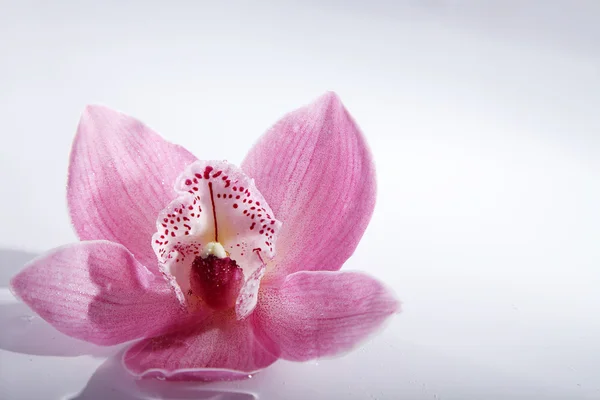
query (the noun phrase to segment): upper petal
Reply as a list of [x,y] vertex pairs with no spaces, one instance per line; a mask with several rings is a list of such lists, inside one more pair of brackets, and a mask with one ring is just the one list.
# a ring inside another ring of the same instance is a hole
[[327,93],[312,104],[287,115],[265,134],[251,150],[242,165],[245,172],[255,179],[257,186],[283,225],[278,238],[278,253],[274,260],[281,276],[301,270],[338,270],[355,249],[371,217],[375,202],[376,191],[374,166],[364,138],[337,96],[332,93]]
[[12,291],[45,320],[62,332],[73,337],[101,345],[112,345],[159,332],[182,316],[182,312],[174,294],[165,280],[152,274],[134,258],[132,254],[122,245],[106,241],[89,241],[62,247],[34,260],[11,280]]
[[148,377],[160,376],[175,380],[219,380],[240,379],[267,367],[277,360],[277,357],[266,351],[262,345],[255,339],[251,320],[237,321],[230,315],[210,314],[206,318],[173,333],[140,341],[127,350],[123,359],[124,366],[134,375]]
[[176,177],[196,158],[182,147],[167,142],[142,123],[128,116],[101,106],[88,106],[82,115],[71,153],[67,193],[72,222],[81,240],[104,239],[120,243],[126,246],[140,262],[156,272],[156,258],[150,245],[158,213],[176,196],[173,187]]
[[257,325],[256,331],[263,345],[282,358],[294,361],[303,361],[320,357],[336,355],[351,349],[381,326],[388,317],[399,310],[399,303],[390,292],[377,280],[361,273],[353,272],[302,271],[288,276],[280,287],[271,286],[261,289],[258,305],[253,315]]

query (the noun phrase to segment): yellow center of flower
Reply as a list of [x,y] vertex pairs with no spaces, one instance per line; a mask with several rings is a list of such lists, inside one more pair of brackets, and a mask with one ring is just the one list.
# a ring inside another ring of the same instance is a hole
[[213,255],[218,258],[221,259],[228,257],[227,253],[221,243],[217,242],[208,242],[204,247],[202,253],[202,258],[206,258],[211,255]]

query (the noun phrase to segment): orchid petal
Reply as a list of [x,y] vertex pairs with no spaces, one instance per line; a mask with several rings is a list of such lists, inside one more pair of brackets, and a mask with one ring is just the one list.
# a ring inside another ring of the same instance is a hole
[[266,351],[255,338],[250,318],[240,322],[224,315],[213,314],[174,333],[140,341],[127,350],[123,358],[124,367],[133,375],[147,377],[162,377],[172,380],[227,380],[245,378],[277,361],[277,357]]
[[257,186],[283,225],[278,238],[278,255],[274,258],[280,276],[302,270],[338,270],[355,249],[367,226],[374,208],[376,191],[374,166],[365,141],[357,126],[336,95],[328,92],[312,104],[287,115],[265,134],[248,154],[242,165],[243,170],[255,179]]
[[91,240],[104,239],[123,244],[135,255],[136,259],[158,274],[156,258],[150,246],[157,214],[176,196],[172,186],[176,178],[186,166],[195,160],[194,156],[182,147],[169,143],[140,122],[130,117],[101,106],[88,106],[82,115],[71,153],[67,194],[72,222],[81,240]]
[[261,291],[258,305],[253,314],[257,324],[257,332],[263,344],[274,354],[280,354],[281,358],[293,361],[303,361],[320,357],[336,355],[350,350],[380,327],[387,318],[399,310],[399,303],[394,297],[380,282],[362,273],[344,272],[310,271],[312,272],[298,272],[288,276],[280,287],[272,286],[264,287]]
[[[274,218],[272,211],[261,194],[256,188],[252,179],[245,175],[241,169],[224,161],[196,161],[188,166],[175,182],[175,190],[180,195],[161,211],[156,222],[156,231],[152,240],[152,245],[165,273],[172,278],[181,301],[193,302],[194,293],[190,293],[190,269],[195,257],[201,254],[204,245],[210,242],[221,242],[229,257],[237,262],[242,269],[246,280],[253,276],[255,271],[263,267],[264,261],[272,258],[275,253],[275,243],[281,223]],[[253,294],[256,298],[258,287]],[[246,289],[255,287],[246,285]]]
[[46,321],[67,335],[100,345],[111,345],[142,337],[162,330],[166,326],[182,317],[182,311],[171,289],[165,280],[152,274],[146,267],[142,266],[126,248],[119,244],[107,241],[87,241],[59,248],[29,263],[26,268],[14,277],[11,282],[12,291]]

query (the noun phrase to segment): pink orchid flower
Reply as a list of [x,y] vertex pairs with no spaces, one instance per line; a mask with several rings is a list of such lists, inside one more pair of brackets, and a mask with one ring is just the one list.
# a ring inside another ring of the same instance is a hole
[[268,366],[280,358],[298,362],[346,352],[358,344],[400,308],[398,301],[380,282],[360,272],[337,272],[355,249],[372,215],[376,191],[374,165],[362,134],[336,95],[329,92],[312,104],[287,115],[258,141],[239,168],[224,161],[198,161],[188,150],[167,142],[139,121],[104,107],[90,105],[83,113],[71,153],[67,192],[71,219],[81,242],[58,248],[33,261],[10,282],[15,294],[58,330],[72,337],[107,346],[142,338],[125,351],[122,363],[135,376],[208,380],[244,378]]

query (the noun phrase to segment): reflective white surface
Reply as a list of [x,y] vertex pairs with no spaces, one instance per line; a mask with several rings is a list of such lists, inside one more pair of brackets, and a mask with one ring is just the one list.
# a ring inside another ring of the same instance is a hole
[[[149,398],[308,399],[599,399],[600,395],[600,53],[600,4],[594,1],[394,1],[363,2],[196,2],[120,1],[102,2],[2,2],[0,17],[0,181],[3,187],[0,213],[0,399],[140,399]],[[326,90],[336,90],[366,134],[377,163],[379,182],[378,203],[374,217],[360,246],[344,268],[364,270],[391,284],[403,302],[405,311],[360,349],[341,358],[301,364],[281,362],[246,382],[201,385],[172,385],[157,381],[138,383],[128,380],[110,356],[120,348],[99,348],[64,337],[16,302],[6,287],[9,278],[32,256],[76,239],[66,212],[65,189],[68,154],[80,113],[86,103],[102,103],[140,118],[170,140],[186,146],[200,158],[228,160],[239,163],[256,138],[286,112],[312,100]]]

